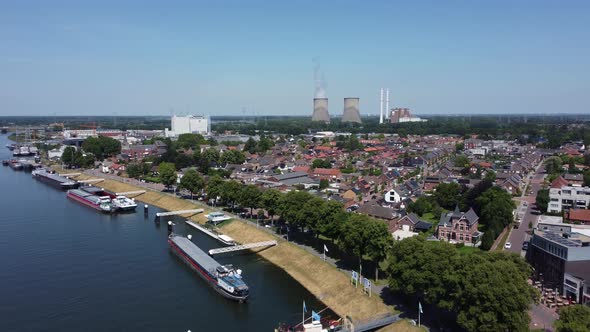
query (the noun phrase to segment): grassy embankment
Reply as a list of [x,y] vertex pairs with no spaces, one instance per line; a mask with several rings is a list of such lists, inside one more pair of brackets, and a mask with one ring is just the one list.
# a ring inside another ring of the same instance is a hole
[[[232,222],[222,226],[222,231],[239,242],[245,243],[272,240],[278,240],[279,244],[271,248],[258,250],[259,255],[283,269],[319,299],[341,316],[349,315],[355,320],[362,320],[382,313],[394,311],[393,307],[386,306],[376,294],[370,298],[351,285],[348,276],[315,256],[292,244],[243,222]],[[202,206],[166,194],[147,190],[146,193],[133,197],[147,204],[170,210],[177,210],[202,208]],[[112,180],[106,180],[97,185],[108,190],[116,192],[134,191],[143,189],[132,185]],[[402,321],[380,330],[383,331],[422,331],[422,329],[413,326],[406,321]],[[205,208],[205,213],[191,216],[191,220],[203,223],[207,220],[204,215],[213,210]],[[76,178],[80,180],[93,178],[83,173]]]

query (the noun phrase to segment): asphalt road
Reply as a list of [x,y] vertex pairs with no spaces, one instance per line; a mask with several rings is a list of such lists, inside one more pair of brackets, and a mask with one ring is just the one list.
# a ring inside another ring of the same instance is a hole
[[[525,253],[522,248],[524,242],[529,240],[530,236],[527,232],[529,229],[529,223],[531,223],[534,228],[536,225],[538,216],[531,213],[535,202],[537,192],[542,188],[543,180],[545,174],[541,173],[541,167],[535,173],[530,181],[529,192],[526,193],[521,197],[517,199],[521,202],[517,208],[517,214],[522,217],[522,221],[519,227],[512,230],[507,242],[511,242],[511,248],[505,250],[519,254],[524,257]],[[531,190],[533,194],[530,194]]]

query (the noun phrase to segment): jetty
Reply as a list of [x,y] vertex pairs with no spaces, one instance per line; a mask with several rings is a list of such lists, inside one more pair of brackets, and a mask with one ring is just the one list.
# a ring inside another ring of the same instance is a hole
[[213,249],[209,250],[209,255],[212,255],[224,253],[237,251],[250,249],[262,247],[268,247],[277,245],[277,241],[273,240],[271,241],[267,241],[247,244],[239,245],[232,246],[228,247]]
[[100,178],[95,178],[97,179],[94,179],[80,180],[76,182],[83,183],[97,183],[102,182],[105,180]]
[[[169,216],[186,214],[190,214],[192,215],[204,212],[204,209],[192,209],[190,210],[183,210],[164,212],[160,212],[156,213],[157,218],[158,217]],[[124,194],[117,193],[117,195],[122,195]]]
[[218,233],[208,229],[194,222],[185,219],[185,223],[190,226],[200,231],[221,242],[227,245],[236,245],[235,241],[230,237],[226,235],[220,234],[218,234]]
[[60,173],[59,175],[63,177],[72,177],[81,175],[81,173]]
[[146,190],[135,190],[137,191],[120,192],[114,193],[118,196],[125,196],[136,195],[140,195],[146,193]]

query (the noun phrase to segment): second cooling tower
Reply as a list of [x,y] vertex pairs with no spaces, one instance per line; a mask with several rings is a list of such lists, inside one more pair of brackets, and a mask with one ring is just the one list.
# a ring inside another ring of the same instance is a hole
[[361,123],[360,111],[359,110],[359,98],[344,98],[344,109],[342,117],[342,122],[352,122]]
[[330,119],[328,111],[328,99],[326,98],[314,98],[313,101],[313,108],[312,121],[319,121],[329,123]]

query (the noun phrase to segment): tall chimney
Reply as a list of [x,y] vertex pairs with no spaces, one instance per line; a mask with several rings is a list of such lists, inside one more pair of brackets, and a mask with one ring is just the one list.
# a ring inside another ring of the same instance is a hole
[[379,124],[383,124],[383,94],[384,92],[382,87],[380,90],[380,115]]
[[390,119],[389,118],[389,112],[390,114],[389,103],[390,99],[389,98],[389,88],[387,88],[386,91],[386,118]]

